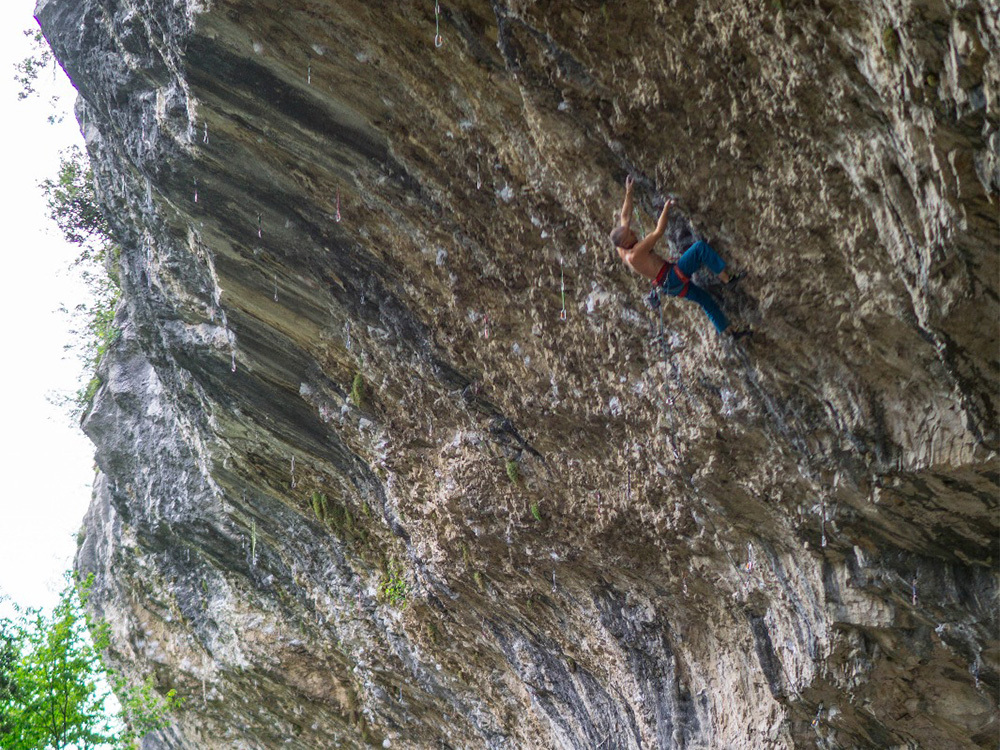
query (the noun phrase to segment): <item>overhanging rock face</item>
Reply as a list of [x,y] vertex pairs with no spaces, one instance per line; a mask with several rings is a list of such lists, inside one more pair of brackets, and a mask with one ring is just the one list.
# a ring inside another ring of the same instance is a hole
[[[100,467],[77,566],[96,577],[92,608],[113,627],[112,663],[137,679],[148,673],[186,699],[172,726],[147,738],[147,748],[393,747],[585,748],[992,747],[997,735],[998,205],[1000,186],[998,3],[691,2],[443,2],[436,23],[434,3],[42,0],[36,12],[81,96],[78,107],[102,197],[122,244],[123,335],[100,369],[103,384],[85,421]],[[638,175],[635,227],[650,231],[663,195],[680,199],[662,250],[673,253],[704,237],[748,276],[735,291],[698,278],[755,337],[739,347],[717,337],[695,304],[666,300],[663,324],[643,307],[644,288],[607,245],[629,171]]]

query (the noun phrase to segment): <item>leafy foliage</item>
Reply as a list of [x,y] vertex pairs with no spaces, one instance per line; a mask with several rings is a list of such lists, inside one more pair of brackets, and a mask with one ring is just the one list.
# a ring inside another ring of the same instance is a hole
[[[67,577],[67,583],[53,612],[47,615],[39,610],[21,610],[15,606],[13,618],[0,618],[0,746],[7,750],[35,750],[74,747],[79,749],[110,745],[121,748],[133,748],[146,733],[166,726],[170,712],[179,704],[173,690],[162,698],[156,691],[151,676],[139,687],[131,687],[119,676],[111,675],[101,662],[99,652],[109,646],[108,626],[91,624],[83,608],[88,586],[82,583],[79,588]],[[121,700],[122,710],[120,715],[109,709],[109,680],[113,681]]]
[[[40,74],[51,67],[55,75],[55,58],[47,41],[39,28],[35,27],[23,31],[24,36],[28,38],[31,45],[30,55],[14,65],[16,83],[19,85],[18,99],[23,101],[40,93],[36,87]],[[58,96],[54,95],[48,99],[52,112],[47,118],[50,124],[63,121],[63,115],[59,113],[60,109]]]
[[22,101],[37,93],[35,86],[40,72],[48,68],[53,62],[53,54],[39,28],[23,30],[23,35],[30,40],[32,45],[32,55],[15,64],[15,81],[20,85],[21,89],[18,94],[18,99]]
[[103,670],[97,653],[86,634],[86,623],[73,586],[67,585],[50,617],[37,610],[19,611],[16,619],[2,621],[4,672],[1,680],[5,688],[0,713],[3,731],[0,735],[0,746],[13,750],[33,748],[62,748],[71,745],[86,747],[111,742],[116,738],[104,705],[110,693],[97,687],[97,679]]
[[167,727],[170,722],[169,712],[179,707],[181,702],[173,688],[162,697],[156,692],[153,676],[148,676],[142,684],[137,687],[130,686],[123,678],[119,677],[115,680],[116,692],[121,698],[122,716],[128,728],[120,734],[117,741],[125,747],[131,748],[138,747],[139,741],[148,733]]
[[112,242],[110,229],[97,201],[92,171],[88,159],[79,147],[74,146],[62,152],[59,174],[55,180],[46,180],[41,184],[47,198],[50,215],[61,230],[66,241],[82,248],[76,263],[103,260]]
[[392,560],[384,571],[378,587],[380,598],[392,605],[397,606],[405,604],[409,593],[402,566],[398,563]]
[[[115,324],[115,314],[120,298],[120,289],[117,269],[120,250],[112,237],[110,228],[97,200],[92,169],[86,156],[79,148],[73,147],[61,153],[61,164],[57,178],[43,181],[41,187],[46,196],[49,213],[67,242],[79,248],[79,252],[72,265],[80,274],[90,293],[90,301],[77,307],[73,314],[81,327],[73,331],[80,343],[79,349],[86,373],[94,373],[107,350],[121,333]],[[101,384],[93,375],[75,397],[77,411],[85,409]]]

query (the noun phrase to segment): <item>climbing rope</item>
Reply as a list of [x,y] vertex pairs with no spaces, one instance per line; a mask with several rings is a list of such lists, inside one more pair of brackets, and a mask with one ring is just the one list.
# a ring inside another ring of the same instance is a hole
[[565,305],[565,289],[563,265],[563,261],[560,257],[561,294],[562,302],[562,308],[560,314],[560,320],[563,321],[567,320],[567,313]]
[[258,237],[262,239],[262,217],[261,213],[258,213]]
[[645,232],[641,218],[641,215],[637,207],[639,206],[633,205],[633,216],[635,219],[640,231],[645,235]]
[[[659,328],[658,335],[663,361],[667,363],[670,353],[669,346],[666,340],[664,318],[664,311],[661,301],[658,307],[659,311]],[[654,293],[658,293],[654,289]]]
[[443,46],[444,40],[440,32],[440,16],[441,12],[439,2],[439,0],[435,0],[435,12],[436,30],[434,42],[436,48],[440,48]]

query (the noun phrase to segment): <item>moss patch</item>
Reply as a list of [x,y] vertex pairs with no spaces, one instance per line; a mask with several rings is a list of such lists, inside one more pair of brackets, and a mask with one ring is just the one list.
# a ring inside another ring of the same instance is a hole
[[363,376],[359,371],[354,377],[349,395],[350,402],[357,408],[363,408],[367,402],[367,387]]
[[883,49],[887,57],[894,61],[899,59],[900,42],[898,33],[893,27],[889,26],[883,29],[881,37]]
[[512,459],[508,459],[506,462],[506,474],[511,483],[515,484],[515,485],[520,483],[521,475],[520,469],[518,463]]

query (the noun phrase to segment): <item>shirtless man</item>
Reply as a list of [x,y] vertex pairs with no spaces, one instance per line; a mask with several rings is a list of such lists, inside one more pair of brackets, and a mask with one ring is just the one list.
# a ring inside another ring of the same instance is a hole
[[704,265],[711,269],[723,283],[733,285],[743,277],[742,273],[733,277],[725,269],[725,263],[710,245],[702,241],[697,242],[687,249],[675,263],[667,262],[653,252],[653,247],[666,231],[669,209],[675,204],[672,199],[666,201],[654,230],[640,240],[630,227],[630,220],[632,215],[634,179],[630,174],[626,180],[626,194],[620,217],[620,225],[611,232],[610,237],[620,257],[630,269],[653,281],[655,287],[669,296],[677,296],[696,303],[701,306],[719,333],[728,335],[736,340],[752,334],[751,329],[735,329],[710,294],[690,281],[690,277]]

